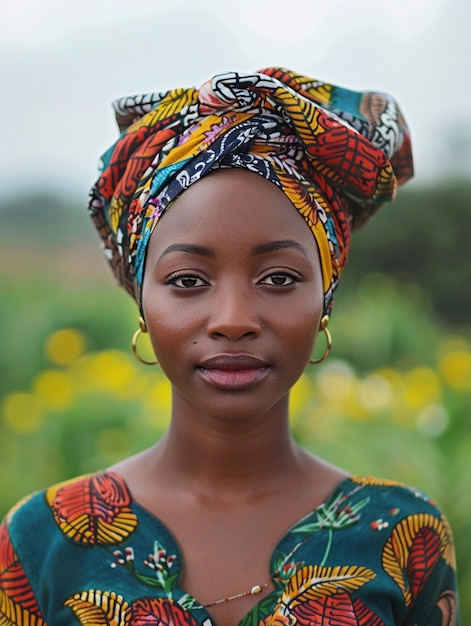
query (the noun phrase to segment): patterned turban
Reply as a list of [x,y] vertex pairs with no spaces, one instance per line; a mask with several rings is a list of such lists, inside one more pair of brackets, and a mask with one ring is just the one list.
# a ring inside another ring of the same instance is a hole
[[184,190],[210,172],[220,168],[243,168],[262,176],[279,187],[306,221],[317,242],[322,266],[324,294],[324,313],[330,313],[334,291],[347,258],[351,230],[360,225],[386,201],[393,200],[398,186],[408,180],[413,174],[409,132],[398,105],[390,96],[381,93],[352,91],[279,68],[268,68],[252,74],[230,72],[217,75],[198,88],[183,88],[115,100],[114,105],[121,136],[102,158],[101,174],[91,192],[90,213],[102,239],[106,256],[119,283],[141,304],[141,291],[147,245],[158,219]]

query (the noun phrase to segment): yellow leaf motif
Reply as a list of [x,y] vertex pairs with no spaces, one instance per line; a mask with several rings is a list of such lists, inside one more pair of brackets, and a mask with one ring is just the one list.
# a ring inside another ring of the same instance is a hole
[[316,600],[323,597],[335,595],[339,591],[344,591],[348,593],[352,593],[377,576],[372,570],[361,566],[337,566],[333,567],[311,566],[306,566],[301,568],[291,577],[287,586],[280,599],[280,604],[290,609],[311,600]]
[[456,570],[456,557],[453,536],[451,527],[447,518],[442,514],[441,521],[446,532],[447,541],[442,550],[442,556],[445,560],[445,561],[452,569]]
[[122,597],[113,592],[102,592],[98,590],[90,590],[81,592],[66,600],[64,604],[72,609],[82,626],[126,626],[126,614],[129,608],[129,604]]
[[27,608],[23,607],[12,599],[0,589],[0,626],[46,626],[42,617],[29,611]]
[[414,597],[421,591],[437,560],[442,556],[450,566],[454,566],[454,552],[449,525],[445,517],[438,518],[431,514],[415,514],[407,517],[395,526],[383,549],[382,564],[385,571],[397,584],[403,593],[406,606],[410,605]]
[[388,479],[378,478],[374,476],[352,476],[351,479],[353,482],[365,485],[378,486],[397,486],[401,487],[405,486],[404,484],[393,480]]
[[131,130],[135,132],[142,127],[151,127],[175,114],[181,115],[183,109],[197,102],[198,98],[198,93],[196,89],[177,88],[167,92],[159,103],[148,113],[132,125]]
[[300,98],[294,95],[284,87],[281,87],[276,90],[274,96],[277,101],[286,111],[292,119],[298,135],[306,146],[310,146],[313,142],[313,135],[322,135],[325,131],[322,125],[318,123],[319,111],[315,103],[311,102],[304,98]]

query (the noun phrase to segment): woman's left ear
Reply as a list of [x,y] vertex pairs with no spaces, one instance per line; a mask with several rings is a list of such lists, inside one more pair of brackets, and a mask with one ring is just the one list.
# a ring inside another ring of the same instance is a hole
[[332,344],[332,337],[330,332],[327,327],[330,319],[328,315],[322,317],[319,328],[319,332],[324,332],[327,341],[327,345],[324,353],[321,358],[314,360],[311,359],[309,362],[311,364],[318,364],[324,361],[329,355],[331,350]]

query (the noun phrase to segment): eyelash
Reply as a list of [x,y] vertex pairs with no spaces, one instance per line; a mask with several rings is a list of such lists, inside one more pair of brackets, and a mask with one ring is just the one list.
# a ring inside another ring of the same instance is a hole
[[[192,274],[182,273],[176,272],[167,279],[167,283],[180,289],[190,289],[199,288],[208,284],[206,281],[198,276]],[[202,284],[198,285],[185,286],[176,284],[178,280],[184,280],[186,279],[191,279],[197,281],[201,281]]]
[[[279,287],[277,288],[289,287],[300,281],[300,277],[297,275],[290,272],[274,272],[267,275],[259,282],[262,284],[267,284],[268,286]],[[279,278],[288,278],[290,282],[282,284],[275,284],[271,283],[271,284],[264,282],[268,279],[272,279],[276,277]]]
[[[200,277],[193,274],[180,273],[176,272],[167,279],[167,283],[181,290],[200,288],[208,285],[208,282]],[[282,288],[289,287],[300,281],[300,276],[290,272],[273,272],[263,277],[257,284],[264,284],[271,287]],[[281,284],[267,283],[267,279],[281,278],[286,279],[290,279],[288,283]],[[200,280],[201,284],[195,284],[186,286],[177,284],[177,281],[181,281],[186,279],[190,279],[196,282]]]

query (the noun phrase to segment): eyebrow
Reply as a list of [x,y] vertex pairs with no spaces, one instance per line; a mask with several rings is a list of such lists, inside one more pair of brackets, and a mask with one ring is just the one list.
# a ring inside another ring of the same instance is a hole
[[211,258],[215,257],[215,252],[209,248],[202,246],[194,244],[180,243],[174,243],[169,246],[163,251],[158,260],[159,261],[166,255],[173,252],[183,252]]
[[299,250],[307,259],[308,257],[306,250],[300,243],[290,239],[285,240],[281,240],[268,242],[254,247],[252,250],[252,255],[256,255],[263,254],[274,251],[289,248],[293,248]]
[[[308,259],[308,255],[304,247],[299,243],[290,239],[285,240],[280,240],[267,242],[256,246],[252,249],[251,254],[255,256],[268,253],[274,251],[290,248],[299,250]],[[169,246],[163,251],[158,260],[159,261],[166,255],[175,252],[184,252],[190,254],[194,254],[208,258],[214,258],[215,254],[214,250],[201,245],[185,243],[174,243]]]

